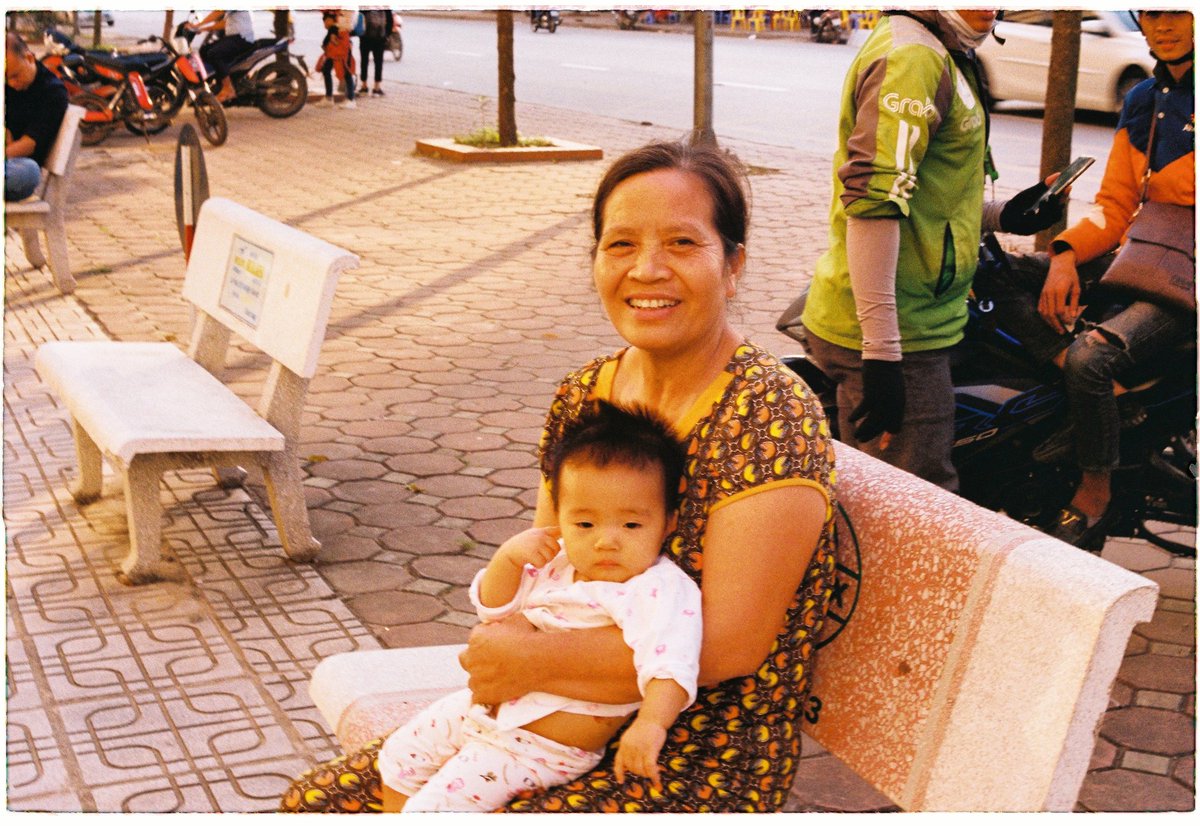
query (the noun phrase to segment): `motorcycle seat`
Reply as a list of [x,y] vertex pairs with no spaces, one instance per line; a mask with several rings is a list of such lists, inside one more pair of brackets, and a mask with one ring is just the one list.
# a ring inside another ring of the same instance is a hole
[[121,72],[135,71],[146,72],[161,68],[170,61],[171,57],[163,53],[153,53],[122,55],[114,55],[107,53],[91,51],[87,53],[87,60]]

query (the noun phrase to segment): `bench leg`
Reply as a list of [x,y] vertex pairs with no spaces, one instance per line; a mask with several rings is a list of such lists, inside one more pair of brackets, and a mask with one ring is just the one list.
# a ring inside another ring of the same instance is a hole
[[39,268],[45,265],[46,259],[40,247],[37,228],[32,227],[20,227],[19,233],[22,240],[25,256],[31,266]]
[[65,228],[61,222],[53,222],[47,227],[46,234],[50,269],[56,286],[62,294],[70,294],[76,289],[76,282],[70,269]]
[[161,556],[162,509],[160,499],[161,468],[149,457],[137,456],[131,461],[124,474],[126,503],[130,542],[130,552],[121,564],[121,572],[118,577],[122,584],[133,585],[154,581],[158,578],[157,569]]
[[220,467],[214,466],[212,469],[213,476],[219,487],[223,489],[231,489],[241,487],[247,477],[247,473],[245,469],[239,466],[229,467]]
[[311,561],[320,549],[320,543],[311,532],[298,461],[289,450],[267,455],[264,465],[264,475],[267,492],[275,523],[282,543],[289,558],[298,562]]
[[74,437],[77,465],[77,477],[69,484],[69,490],[73,498],[78,504],[83,505],[98,499],[102,491],[102,459],[100,450],[94,441],[80,425],[76,419],[72,417],[71,426]]

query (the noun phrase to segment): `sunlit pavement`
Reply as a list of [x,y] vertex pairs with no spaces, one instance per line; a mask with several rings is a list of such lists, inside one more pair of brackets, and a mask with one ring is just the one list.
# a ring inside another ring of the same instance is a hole
[[[174,216],[174,141],[187,116],[148,143],[121,130],[81,155],[72,192],[69,253],[80,287],[73,297],[58,296],[45,273],[29,270],[16,243],[6,239],[4,512],[7,537],[8,806],[16,811],[270,811],[292,774],[335,753],[334,741],[308,700],[304,683],[318,659],[340,651],[464,641],[473,619],[465,587],[496,545],[526,523],[534,506],[535,448],[548,399],[563,373],[620,344],[603,317],[589,280],[590,196],[608,160],[652,138],[680,137],[659,128],[519,103],[520,131],[601,146],[607,161],[470,167],[413,156],[415,139],[466,133],[481,124],[476,97],[385,80],[385,98],[362,99],[356,111],[310,108],[280,122],[249,109],[229,110],[229,143],[205,150],[211,190],[356,252],[363,261],[339,286],[320,366],[307,398],[302,444],[309,507],[322,550],[315,564],[287,562],[256,489],[222,492],[203,474],[168,475],[164,491],[169,580],[133,589],[117,584],[112,574],[126,547],[122,497],[110,476],[104,500],[80,509],[65,491],[74,460],[66,414],[31,370],[31,351],[41,341],[64,338],[187,341],[190,314],[180,296],[183,263]],[[1194,802],[1195,566],[1140,542],[1112,541],[1103,556],[1157,580],[1163,591],[1157,616],[1134,632],[1078,806],[1095,811],[1191,810]],[[736,322],[754,341],[783,354],[796,348],[772,328],[778,313],[794,298],[825,244],[829,159],[759,144],[726,144],[753,167],[754,218],[748,270],[736,300]],[[791,810],[870,811],[892,807],[839,762],[809,743],[791,799]],[[262,362],[236,346],[229,362],[236,389],[252,399]]]

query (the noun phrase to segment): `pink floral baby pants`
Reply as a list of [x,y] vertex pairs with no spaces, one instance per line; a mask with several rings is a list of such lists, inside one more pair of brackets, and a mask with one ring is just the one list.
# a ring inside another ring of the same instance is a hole
[[491,811],[510,801],[518,792],[528,789],[546,789],[577,778],[595,767],[604,754],[570,747],[522,729],[500,730],[484,706],[472,704],[469,690],[461,690],[436,701],[388,737],[380,750],[378,762],[383,784],[409,797],[403,811]]

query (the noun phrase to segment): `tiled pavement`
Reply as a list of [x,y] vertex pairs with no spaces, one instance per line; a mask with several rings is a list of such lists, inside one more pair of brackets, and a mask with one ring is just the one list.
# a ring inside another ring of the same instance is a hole
[[[7,535],[9,808],[14,810],[253,811],[270,809],[291,774],[334,749],[303,688],[317,660],[336,651],[463,641],[472,619],[464,587],[495,546],[528,519],[533,503],[535,445],[547,398],[564,372],[617,344],[588,283],[588,203],[605,162],[463,167],[413,156],[413,139],[471,131],[481,120],[476,97],[388,81],[386,98],[364,101],[356,111],[308,109],[282,122],[245,109],[230,110],[228,145],[205,151],[212,190],[357,252],[363,263],[340,284],[318,374],[309,391],[302,435],[309,506],[323,551],[311,566],[286,562],[253,483],[247,491],[221,492],[202,474],[168,475],[166,545],[175,562],[169,581],[131,590],[111,576],[126,541],[119,493],[79,509],[64,491],[74,456],[64,415],[30,369],[32,347],[51,337],[186,341],[189,314],[179,295],[183,265],[174,221],[172,179],[175,127],[148,142],[120,133],[82,154],[73,191],[70,252],[80,287],[65,299],[6,242],[4,519]],[[1158,615],[1135,632],[1078,806],[1086,810],[1188,810],[1194,806],[1195,567],[1140,543],[1113,541],[1104,556],[1156,579],[1164,590]],[[771,326],[823,248],[829,160],[770,145],[729,143],[752,167],[755,215],[748,274],[738,299],[738,323],[755,341],[783,353],[796,348]],[[651,138],[679,136],[671,130],[543,107],[518,105],[520,130],[600,145],[608,159]],[[892,807],[831,756],[809,749],[789,805],[794,810],[873,811]],[[238,390],[252,397],[263,364],[247,350],[233,349],[229,366]]]

